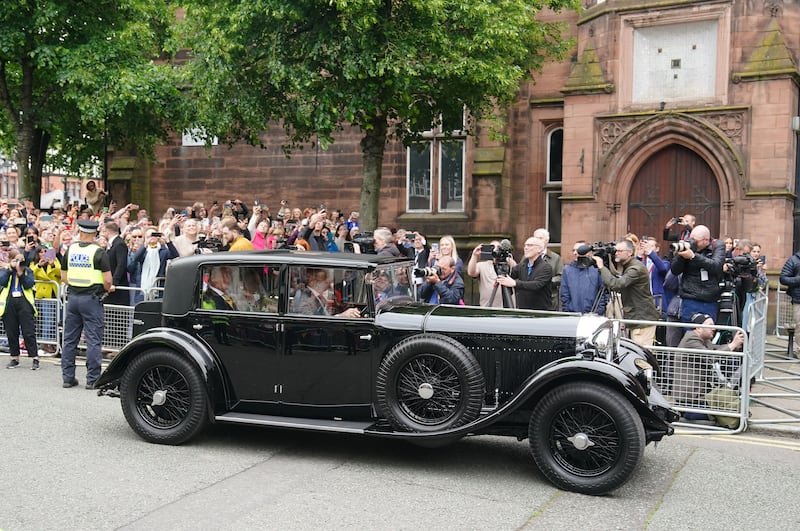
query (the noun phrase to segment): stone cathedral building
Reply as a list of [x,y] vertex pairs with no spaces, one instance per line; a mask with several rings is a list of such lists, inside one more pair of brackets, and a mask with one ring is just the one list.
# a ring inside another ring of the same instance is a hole
[[[574,240],[609,241],[629,232],[660,237],[665,221],[672,217],[691,212],[717,236],[748,237],[762,244],[770,270],[779,269],[786,258],[799,247],[798,208],[800,104],[800,2],[793,0],[586,0],[581,13],[541,14],[542,18],[564,20],[577,48],[568,61],[549,64],[535,81],[520,87],[518,102],[508,113],[507,138],[501,143],[490,141],[485,134],[446,141],[432,130],[426,143],[411,149],[391,144],[385,153],[380,224],[418,230],[431,235],[454,234],[465,257],[469,245],[489,237],[508,236],[518,245],[538,227],[549,227],[553,241],[569,248]],[[359,208],[361,157],[358,132],[345,132],[326,152],[313,145],[287,159],[280,150],[281,138],[267,133],[268,149],[216,146],[209,151],[186,137],[157,149],[158,161],[152,164],[119,153],[114,157],[107,185],[114,195],[149,205],[153,211],[216,199],[258,200],[276,208],[282,198],[296,207],[323,203],[346,212]]]

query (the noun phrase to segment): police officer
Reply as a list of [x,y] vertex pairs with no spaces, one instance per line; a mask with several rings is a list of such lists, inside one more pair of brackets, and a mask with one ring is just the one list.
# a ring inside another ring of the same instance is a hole
[[104,249],[93,242],[98,228],[98,221],[82,220],[78,222],[80,240],[70,245],[62,261],[62,281],[68,285],[68,293],[62,353],[62,367],[63,387],[68,388],[78,385],[78,381],[75,377],[75,362],[77,346],[83,331],[87,344],[86,358],[87,373],[85,389],[94,389],[94,383],[100,375],[102,358],[101,348],[104,326],[104,316],[101,298],[106,292],[112,290],[112,279],[109,260]]

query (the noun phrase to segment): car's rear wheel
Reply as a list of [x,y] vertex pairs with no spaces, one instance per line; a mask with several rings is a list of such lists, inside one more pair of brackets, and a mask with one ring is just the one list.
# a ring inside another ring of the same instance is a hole
[[207,398],[204,384],[197,368],[193,363],[170,350],[153,350],[141,354],[132,361],[123,374],[120,384],[120,394],[123,413],[131,428],[142,438],[153,443],[176,445],[187,441],[199,432],[207,422]]
[[378,407],[386,418],[398,429],[421,432],[439,431],[460,426],[474,420],[479,415],[484,393],[484,382],[482,370],[473,356],[463,345],[448,337],[434,334],[426,334],[408,338],[397,344],[382,361],[377,374],[376,387]]
[[556,388],[543,397],[533,410],[529,425],[529,443],[534,460],[544,475],[559,488],[587,494],[603,494],[620,486],[629,478],[641,459],[646,442],[643,425],[634,407],[619,393],[605,386],[593,383],[569,383]]

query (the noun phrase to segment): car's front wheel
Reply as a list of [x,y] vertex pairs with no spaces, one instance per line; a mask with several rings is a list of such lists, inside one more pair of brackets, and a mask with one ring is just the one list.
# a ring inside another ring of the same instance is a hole
[[448,337],[435,334],[425,334],[405,339],[396,345],[386,356],[379,367],[376,384],[376,391],[378,406],[386,418],[397,428],[410,431],[423,432],[441,431],[463,425],[475,419],[479,415],[484,393],[484,380],[481,367],[469,351],[463,345]]
[[196,366],[173,351],[167,350],[153,350],[144,353],[135,358],[125,371],[120,383],[120,397],[124,415],[129,424],[138,435],[147,441],[161,444],[178,445],[190,439],[204,427],[207,421],[207,398],[204,384]]
[[544,396],[533,410],[529,425],[529,443],[534,460],[544,475],[560,489],[595,495],[606,493],[620,486],[629,478],[641,459],[646,443],[643,425],[634,407],[619,393],[605,386],[593,383],[571,383],[557,387]]

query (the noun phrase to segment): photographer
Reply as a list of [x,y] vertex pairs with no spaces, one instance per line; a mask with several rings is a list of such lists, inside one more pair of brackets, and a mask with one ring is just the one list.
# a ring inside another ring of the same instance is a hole
[[[513,300],[504,303],[503,296],[497,296],[497,280],[498,274],[507,274],[511,271],[507,260],[510,255],[504,256],[501,251],[501,242],[494,240],[487,245],[479,245],[474,248],[467,266],[467,273],[470,277],[479,279],[479,302],[481,307],[514,307]],[[487,254],[489,246],[492,250]],[[505,240],[509,247],[511,243]]]
[[592,246],[580,239],[573,246],[574,261],[566,265],[563,269],[560,290],[560,295],[563,311],[567,312],[605,314],[605,310],[609,297],[608,291],[604,289],[599,270],[595,268]]
[[[675,242],[689,239],[692,231],[695,228],[696,220],[695,216],[690,214],[685,214],[681,217],[674,217],[668,220],[663,231],[663,240]],[[670,228],[677,224],[684,227],[678,235],[670,234]]]
[[444,256],[439,259],[436,267],[430,268],[430,274],[425,277],[425,281],[422,285],[418,286],[418,299],[432,304],[459,304],[463,302],[464,286],[463,280],[457,273],[455,269],[455,262],[451,256]]
[[720,284],[722,280],[725,247],[722,241],[716,240],[712,242],[709,229],[703,225],[699,225],[692,230],[689,241],[675,243],[675,256],[671,263],[670,269],[674,276],[683,274],[679,294],[682,300],[681,305],[680,318],[681,322],[689,323],[693,313],[701,313],[710,315],[716,320],[718,312],[718,302],[721,291]]
[[35,331],[35,317],[36,313],[33,290],[35,283],[34,275],[31,269],[25,266],[24,259],[21,253],[17,250],[11,250],[8,254],[9,263],[0,270],[0,285],[3,289],[0,293],[0,311],[7,335],[11,359],[6,366],[7,370],[19,367],[20,349],[19,337],[21,330],[29,357],[33,358],[31,370],[39,370],[38,348]]
[[[645,265],[635,257],[635,247],[632,241],[624,239],[616,243],[614,260],[617,265],[622,267],[620,275],[615,277],[604,265],[603,259],[597,256],[593,257],[603,282],[608,288],[621,293],[624,318],[632,320],[653,321],[660,321],[661,315],[656,307],[651,293],[649,276]],[[652,346],[654,341],[656,325],[629,325],[631,332],[631,339],[642,346]]]
[[516,288],[515,294],[517,307],[521,309],[546,310],[552,310],[552,281],[553,275],[551,265],[544,260],[542,256],[545,250],[545,242],[538,238],[532,237],[527,239],[524,245],[524,259],[518,264],[511,258],[507,261],[512,268],[509,275],[499,275],[496,282],[500,285],[511,288]]

